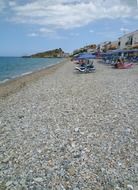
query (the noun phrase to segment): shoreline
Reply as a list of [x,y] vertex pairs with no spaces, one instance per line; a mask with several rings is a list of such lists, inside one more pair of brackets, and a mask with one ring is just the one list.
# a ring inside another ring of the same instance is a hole
[[54,65],[49,66],[46,68],[41,69],[24,75],[19,76],[10,80],[3,82],[5,83],[0,83],[0,98],[4,98],[10,95],[11,94],[16,92],[25,86],[29,83],[40,79],[40,78],[53,73],[59,68],[63,65],[68,61],[68,59],[64,59],[64,60]]

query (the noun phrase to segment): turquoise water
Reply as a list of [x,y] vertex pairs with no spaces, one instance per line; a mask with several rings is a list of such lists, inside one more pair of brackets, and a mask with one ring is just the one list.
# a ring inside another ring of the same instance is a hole
[[14,78],[28,74],[33,72],[36,71],[43,69],[56,64],[62,61],[64,59],[62,58],[29,58],[11,57],[0,57],[0,83],[3,83]]

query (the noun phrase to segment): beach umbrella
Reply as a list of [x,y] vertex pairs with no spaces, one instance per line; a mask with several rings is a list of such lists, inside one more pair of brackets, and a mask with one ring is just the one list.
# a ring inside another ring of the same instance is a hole
[[95,59],[96,57],[96,55],[88,54],[90,53],[86,53],[84,54],[83,54],[77,57],[76,59],[80,60],[81,59]]

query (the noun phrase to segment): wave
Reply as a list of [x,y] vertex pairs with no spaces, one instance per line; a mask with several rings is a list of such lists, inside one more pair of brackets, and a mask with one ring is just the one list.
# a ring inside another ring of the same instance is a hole
[[[28,63],[25,58],[25,61],[21,61],[23,60],[19,58],[19,60],[14,58],[8,58],[8,62],[6,58],[4,59],[6,59],[4,63],[0,60],[0,63],[3,65],[0,65],[0,69],[3,69],[3,72],[0,72],[1,77],[0,78],[0,84],[3,83],[4,83],[10,80],[16,79],[16,78],[31,74],[32,73],[45,69],[46,69],[54,65],[61,63],[63,59],[59,59],[55,61],[55,59],[50,59],[50,62],[49,59],[43,60],[45,61],[41,63],[42,60],[40,59],[39,61],[35,62],[38,59],[33,59],[31,62],[29,58],[29,63]],[[27,70],[21,71],[22,67],[23,68],[23,70],[25,65],[29,66],[30,64],[30,69],[28,66],[28,72]],[[9,68],[11,69],[11,73],[5,74],[7,70],[7,68]],[[12,63],[10,62],[11,60],[12,62]],[[39,67],[36,67],[37,66]]]
[[[20,76],[23,76],[28,75],[34,72],[32,71],[28,72],[26,72],[21,74]],[[18,75],[18,77],[19,77],[19,76]]]
[[12,79],[10,78],[6,78],[8,79],[1,80],[0,83],[1,84],[2,84]]
[[0,84],[6,83],[6,82],[20,77],[28,75],[34,72],[32,71],[30,72],[26,72],[19,75],[15,75],[11,77],[7,78],[3,80],[0,80]]

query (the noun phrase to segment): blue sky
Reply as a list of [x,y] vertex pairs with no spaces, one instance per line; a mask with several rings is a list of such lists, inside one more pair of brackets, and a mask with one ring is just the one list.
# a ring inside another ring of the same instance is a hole
[[71,52],[76,49],[84,46],[90,44],[94,43],[98,44],[105,41],[112,41],[116,40],[125,33],[129,33],[138,29],[138,0],[0,0],[0,56],[18,56],[27,55],[38,52],[50,50],[50,49],[61,48],[66,52]]

